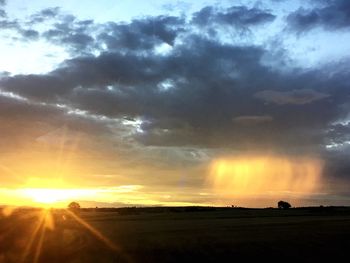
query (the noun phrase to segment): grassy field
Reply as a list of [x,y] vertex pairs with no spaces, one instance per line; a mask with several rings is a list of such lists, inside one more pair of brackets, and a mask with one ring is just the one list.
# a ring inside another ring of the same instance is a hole
[[12,263],[17,262],[119,262],[223,262],[243,260],[262,260],[290,262],[343,261],[348,255],[350,247],[350,208],[326,207],[324,208],[306,208],[284,210],[270,209],[208,208],[167,208],[87,209],[74,213],[63,210],[47,210],[24,209],[12,211],[3,210],[0,217],[0,262]]

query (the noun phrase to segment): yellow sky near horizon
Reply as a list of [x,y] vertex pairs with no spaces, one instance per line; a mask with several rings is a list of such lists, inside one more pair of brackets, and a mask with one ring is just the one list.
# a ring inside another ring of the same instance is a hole
[[[322,161],[316,158],[301,156],[297,157],[279,156],[271,154],[244,154],[236,156],[232,156],[216,159],[197,171],[184,168],[171,173],[165,170],[156,177],[164,176],[162,180],[156,181],[153,174],[151,181],[147,174],[152,173],[152,169],[147,170],[134,167],[128,170],[139,170],[139,174],[133,178],[133,176],[104,175],[88,176],[84,175],[85,169],[79,170],[79,164],[72,162],[65,162],[63,167],[58,167],[52,160],[21,164],[28,170],[27,177],[21,173],[22,182],[8,187],[1,187],[0,192],[0,199],[3,204],[15,205],[53,207],[66,207],[70,201],[88,201],[107,205],[168,205],[172,206],[193,205],[227,205],[234,204],[239,206],[264,207],[273,205],[277,199],[287,199],[303,206],[303,200],[322,194],[322,173],[323,165]],[[53,164],[56,169],[51,169],[52,173],[48,172]],[[200,180],[195,185],[191,180]],[[127,173],[127,170],[120,170],[121,173]],[[196,177],[190,178],[197,172]],[[167,176],[169,181],[164,183]]]

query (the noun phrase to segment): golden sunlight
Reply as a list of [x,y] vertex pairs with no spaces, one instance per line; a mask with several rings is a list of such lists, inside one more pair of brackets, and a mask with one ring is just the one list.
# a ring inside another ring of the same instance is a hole
[[66,201],[72,200],[78,198],[82,198],[96,194],[96,191],[92,189],[76,189],[68,185],[61,179],[56,179],[42,178],[32,177],[27,180],[26,184],[21,187],[18,191],[18,195],[24,198],[29,199],[34,203],[38,205],[44,206],[46,205],[55,206],[56,203]]
[[101,202],[106,204],[117,201],[126,203],[131,202],[139,203],[140,202],[147,201],[147,196],[140,191],[144,186],[139,185],[102,186],[91,188],[82,188],[75,184],[66,183],[62,178],[58,179],[40,178],[36,177],[34,178],[29,178],[25,184],[23,184],[17,188],[0,188],[0,200],[6,200],[7,205],[22,206],[29,206],[52,207],[66,207],[69,202],[74,201]]
[[215,192],[225,195],[240,197],[245,197],[255,195],[275,196],[287,194],[300,197],[315,193],[320,188],[321,180],[321,174],[323,166],[322,162],[318,159],[305,157],[291,158],[280,157],[271,155],[269,156],[256,156],[249,155],[217,160],[212,165],[212,171],[209,179],[210,183],[213,187]]
[[94,190],[82,189],[83,190],[75,189],[56,189],[36,188],[31,188],[27,189],[22,189],[20,190],[23,196],[30,198],[35,202],[37,203],[46,204],[53,204],[60,201],[65,201],[77,198],[80,198],[88,196],[92,196],[96,192]]

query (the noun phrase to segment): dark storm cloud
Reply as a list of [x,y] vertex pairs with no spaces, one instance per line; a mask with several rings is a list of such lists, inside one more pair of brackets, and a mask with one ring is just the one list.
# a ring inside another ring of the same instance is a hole
[[[129,136],[146,145],[220,147],[235,149],[264,149],[269,148],[292,152],[301,152],[321,148],[327,138],[327,130],[343,113],[339,106],[346,102],[349,94],[347,85],[350,76],[345,72],[337,74],[340,70],[335,66],[328,71],[335,73],[330,76],[322,69],[305,71],[301,69],[284,72],[275,69],[263,63],[271,52],[263,46],[243,46],[222,43],[193,33],[192,28],[199,25],[217,26],[224,24],[246,29],[248,27],[271,21],[275,16],[266,11],[237,7],[221,10],[208,7],[195,14],[192,21],[187,22],[182,18],[167,16],[152,17],[134,20],[129,23],[109,23],[98,26],[99,35],[91,36],[96,25],[93,21],[79,21],[75,16],[64,16],[44,33],[45,38],[65,46],[72,46],[82,49],[75,52],[75,58],[66,61],[55,70],[43,75],[20,75],[3,77],[0,82],[4,89],[20,94],[38,102],[62,103],[91,113],[113,118],[138,118],[142,120],[141,131]],[[80,51],[97,44],[93,40],[98,38],[98,45],[105,44],[104,50],[98,57],[87,53],[82,57]],[[170,45],[170,51],[165,54],[158,54],[152,51],[154,47],[163,43]],[[281,53],[281,57],[288,55]]]
[[0,80],[6,88],[14,92],[17,92],[26,96],[39,99],[45,97],[52,96],[56,97],[65,92],[65,90],[71,88],[65,80],[58,77],[53,74],[48,75],[18,75],[14,77],[6,77]]
[[298,89],[300,90],[282,91],[278,91],[268,90],[260,91],[254,95],[257,98],[262,100],[266,102],[270,102],[275,103],[280,105],[289,104],[306,104],[329,97],[329,95],[327,94],[321,93],[311,89]]
[[[339,116],[338,104],[345,100],[346,89],[336,75],[333,79],[321,79],[319,71],[303,73],[284,74],[274,71],[259,62],[266,51],[262,48],[252,47],[240,47],[221,44],[193,35],[186,38],[186,44],[177,46],[172,54],[165,56],[151,54],[142,56],[107,52],[97,57],[83,57],[66,61],[65,66],[45,75],[16,76],[4,78],[0,83],[7,89],[40,100],[63,102],[92,113],[115,117],[129,116],[134,117],[140,116],[144,121],[141,127],[143,132],[133,136],[140,142],[147,145],[200,145],[204,147],[262,148],[268,147],[292,150],[297,148],[318,147],[323,143],[325,130],[330,122]],[[171,86],[168,90],[160,90],[159,85],[170,80]],[[249,121],[261,126],[257,129],[249,125],[242,125],[243,121]],[[298,90],[294,87],[305,87]],[[338,87],[333,86],[338,81]],[[111,91],[106,86],[112,86]],[[272,104],[265,104],[266,100]]]
[[[102,87],[116,83],[120,83],[126,85],[149,83],[153,78],[159,79],[159,72],[151,73],[156,70],[157,61],[147,58],[139,57],[135,55],[124,55],[117,53],[106,53],[96,57],[81,57],[66,61],[65,66],[60,68],[45,75],[18,75],[14,77],[8,77],[1,80],[3,86],[12,91],[18,92],[34,99],[47,99],[51,101],[59,98],[59,96],[65,95],[74,89],[80,86],[86,87]],[[158,65],[158,71],[160,70]]]
[[[64,128],[72,133],[91,137],[96,135],[101,136],[105,134],[110,134],[108,127],[102,125],[100,120],[83,118],[73,114],[68,114],[66,109],[49,105],[39,104],[33,103],[28,100],[18,99],[4,96],[0,93],[0,121],[1,125],[0,130],[1,137],[0,142],[0,151],[4,151],[8,153],[19,151],[28,146],[34,149],[45,141],[41,138],[46,138],[53,132]],[[59,146],[59,138],[56,138],[56,145],[51,143],[51,146]],[[81,145],[81,147],[86,147],[86,145]]]
[[240,28],[244,28],[248,26],[252,26],[274,21],[273,20],[277,17],[274,15],[267,11],[256,8],[252,8],[250,9],[244,6],[231,7],[225,10],[221,10],[210,6],[204,8],[199,12],[194,14],[192,22],[197,25],[201,26],[216,25],[225,25],[234,26]]
[[137,19],[128,24],[124,24],[110,23],[106,25],[103,33],[99,35],[99,40],[106,44],[108,50],[115,50],[126,49],[139,51],[153,49],[158,44],[165,43],[173,47],[175,39],[180,32],[184,30],[182,27],[184,24],[184,20],[178,17],[164,16],[160,16],[158,17],[152,17],[144,19]]
[[233,118],[233,122],[244,125],[254,125],[269,122],[273,121],[273,117],[272,117],[268,115],[254,115],[252,116],[240,116]]
[[1,134],[0,147],[2,151],[13,151],[22,144],[34,141],[36,137],[40,135],[44,126],[49,124],[46,122],[58,118],[58,111],[47,107],[33,105],[27,102],[0,96],[0,112],[2,113],[0,117],[1,124],[0,131]]
[[[341,151],[331,151],[333,152],[325,154],[325,159],[327,160],[327,164],[325,168],[325,173],[330,180],[330,181],[335,180],[335,181],[340,179],[342,183],[345,183],[348,179],[349,181],[350,171],[350,166],[348,158],[350,149],[347,149],[344,153],[344,149]],[[346,195],[349,195],[347,183],[343,187],[345,191]]]
[[350,26],[350,1],[346,0],[335,0],[333,1],[314,1],[316,7],[311,9],[307,9],[301,8],[294,12],[289,15],[287,19],[291,27],[300,32],[306,31],[316,27],[322,27],[328,30],[346,28]]
[[330,148],[335,147],[346,147],[350,141],[350,123],[348,122],[349,123],[340,124],[340,123],[332,125],[328,130],[327,133],[327,141]]

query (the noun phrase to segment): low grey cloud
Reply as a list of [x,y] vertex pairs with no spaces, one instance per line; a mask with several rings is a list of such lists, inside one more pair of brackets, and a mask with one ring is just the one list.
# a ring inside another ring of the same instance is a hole
[[66,109],[47,104],[36,103],[23,99],[19,99],[15,96],[5,96],[0,92],[0,112],[6,112],[6,114],[1,114],[0,119],[2,124],[0,130],[2,137],[0,141],[2,150],[11,151],[17,151],[28,145],[32,145],[34,147],[37,139],[63,126],[75,132],[82,132],[89,135],[108,133],[108,128],[101,126],[101,123],[96,120],[90,119],[85,119],[73,114],[68,114]]
[[302,105],[310,103],[327,98],[331,95],[326,94],[310,89],[300,89],[298,90],[282,91],[266,90],[260,91],[255,94],[254,93],[254,97],[269,103],[269,102],[281,105],[290,104]]
[[273,117],[269,115],[253,115],[251,116],[240,116],[233,118],[233,122],[237,124],[246,125],[251,125],[260,124],[273,121]]

